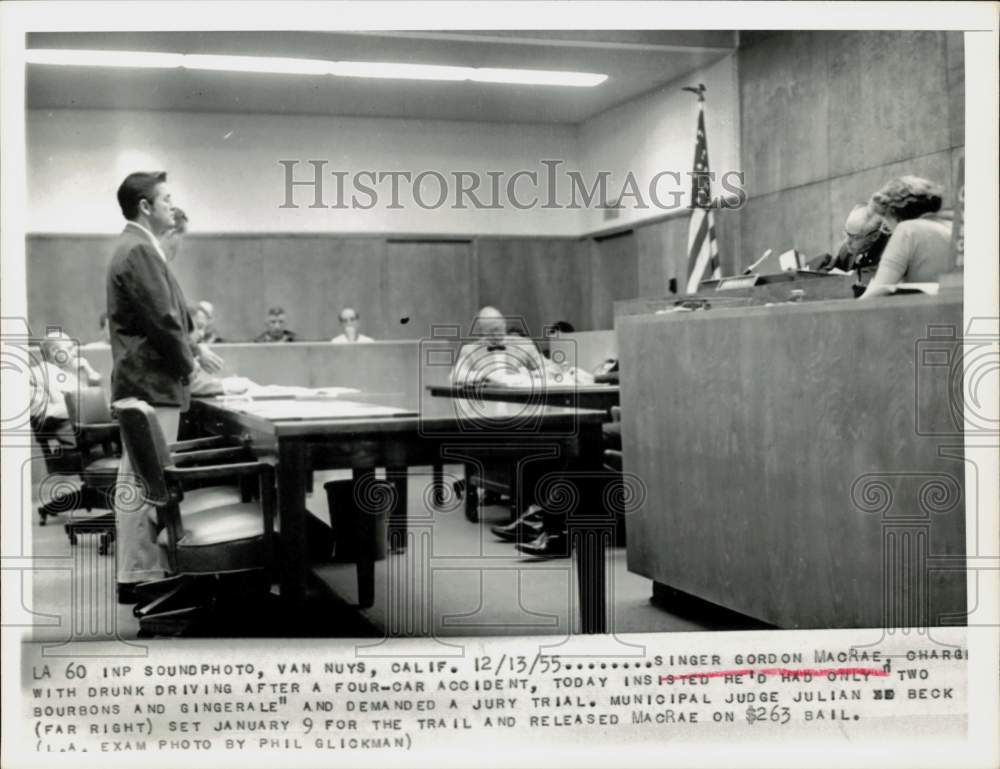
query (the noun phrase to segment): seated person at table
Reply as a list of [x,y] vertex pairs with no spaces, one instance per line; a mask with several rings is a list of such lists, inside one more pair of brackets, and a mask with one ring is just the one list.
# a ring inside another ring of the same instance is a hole
[[473,323],[471,335],[475,340],[462,345],[451,373],[451,383],[462,386],[473,386],[483,383],[520,386],[531,385],[533,380],[539,380],[544,376],[545,362],[534,341],[508,333],[506,318],[495,307],[487,306],[481,309]]
[[835,268],[847,272],[856,271],[859,283],[867,284],[875,272],[889,238],[889,232],[881,217],[876,214],[865,204],[857,204],[852,209],[845,222],[844,229],[845,238],[840,246],[836,257],[827,256],[823,262],[814,266],[816,270],[827,271]]
[[269,309],[267,315],[267,330],[255,338],[254,342],[262,343],[267,342],[292,342],[296,341],[296,336],[294,332],[286,329],[286,317],[285,312],[282,307],[276,306]]
[[207,344],[223,343],[226,341],[218,336],[215,326],[215,320],[214,305],[210,302],[206,300],[202,300],[196,305],[199,310],[204,313],[206,320],[205,327],[202,336],[202,341]]
[[374,341],[372,338],[360,333],[360,317],[357,311],[350,307],[346,307],[341,310],[338,318],[342,328],[342,333],[332,339],[330,342],[338,344],[343,343],[370,342]]
[[[196,356],[193,372],[189,375],[189,385],[192,396],[205,396],[223,393],[222,380],[207,373],[202,367]],[[205,330],[207,326],[207,314],[198,306],[189,307],[193,328],[189,335],[192,348],[196,348],[201,343],[205,341]]]
[[180,249],[183,240],[188,228],[188,218],[186,213],[180,208],[173,208],[174,220],[174,225],[159,238],[161,246],[168,261],[173,261],[176,257]]
[[100,339],[81,346],[81,349],[108,349],[110,346],[110,333],[108,323],[108,316],[106,312],[102,312],[99,318],[99,329]]
[[869,203],[871,210],[882,218],[891,234],[875,273],[861,299],[890,294],[891,287],[900,282],[936,282],[941,274],[948,269],[952,258],[952,216],[950,211],[941,211],[942,191],[940,186],[928,180],[913,176],[906,176],[890,181],[874,194]]
[[31,366],[29,371],[31,391],[31,412],[34,419],[40,420],[43,431],[56,433],[60,441],[71,445],[75,442],[73,428],[70,423],[65,397],[66,393],[78,392],[83,387],[100,384],[102,378],[79,353],[76,341],[61,332],[52,332],[41,344],[42,360],[36,365]]

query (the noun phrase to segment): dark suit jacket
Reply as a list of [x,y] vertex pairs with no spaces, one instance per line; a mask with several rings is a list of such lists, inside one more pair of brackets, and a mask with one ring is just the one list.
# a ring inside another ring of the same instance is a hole
[[146,234],[135,228],[127,226],[116,241],[107,276],[107,307],[113,363],[112,378],[112,396],[114,400],[133,396],[154,405],[179,407],[185,411],[189,404],[188,378],[195,366],[189,336],[192,324],[182,290],[167,265],[157,252]]

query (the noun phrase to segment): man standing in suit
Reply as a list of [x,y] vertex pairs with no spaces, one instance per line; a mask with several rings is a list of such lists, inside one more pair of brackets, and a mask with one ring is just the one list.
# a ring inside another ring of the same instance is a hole
[[[134,397],[152,405],[168,442],[176,441],[180,413],[190,405],[188,379],[194,369],[196,355],[205,371],[220,371],[223,361],[204,345],[193,345],[189,338],[192,325],[184,295],[168,265],[166,255],[158,238],[175,226],[174,209],[164,173],[134,173],[125,178],[117,192],[118,203],[127,222],[115,245],[107,276],[107,307],[112,355],[112,401]],[[135,584],[162,577],[166,569],[148,514],[149,508],[136,493],[134,472],[127,451],[123,451],[115,498],[118,599],[120,603],[135,603]]]

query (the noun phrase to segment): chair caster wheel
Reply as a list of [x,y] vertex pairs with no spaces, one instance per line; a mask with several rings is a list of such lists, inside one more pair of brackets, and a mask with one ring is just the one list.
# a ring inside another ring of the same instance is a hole
[[46,521],[46,517],[44,514],[40,514],[40,526],[46,526],[47,520]]

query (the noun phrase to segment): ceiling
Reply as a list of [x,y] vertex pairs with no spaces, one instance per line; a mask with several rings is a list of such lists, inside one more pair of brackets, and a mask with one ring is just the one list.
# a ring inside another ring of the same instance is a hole
[[251,32],[35,33],[28,36],[28,48],[92,49],[265,56],[578,71],[605,73],[609,79],[594,88],[580,88],[463,82],[411,81],[177,70],[153,70],[76,67],[29,64],[26,71],[28,109],[77,108],[367,116],[506,122],[577,124],[623,102],[660,87],[729,54],[736,46],[737,33],[724,31],[497,31],[339,33],[284,31]]

